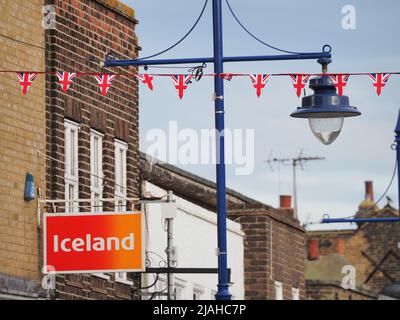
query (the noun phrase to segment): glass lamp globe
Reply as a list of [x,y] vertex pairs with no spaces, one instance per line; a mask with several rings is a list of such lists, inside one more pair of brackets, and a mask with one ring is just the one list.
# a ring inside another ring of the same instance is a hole
[[314,94],[303,97],[301,107],[291,114],[291,117],[308,119],[310,127],[313,133],[323,144],[328,145],[335,141],[342,129],[345,117],[353,117],[361,114],[356,108],[349,105],[349,98],[343,95],[339,96],[336,92],[336,88],[330,77],[324,74],[323,76],[311,79],[310,82],[310,87],[314,92]]
[[344,121],[344,117],[338,118],[309,118],[309,123],[311,130],[315,137],[324,144],[327,145],[331,144],[337,138],[341,131]]

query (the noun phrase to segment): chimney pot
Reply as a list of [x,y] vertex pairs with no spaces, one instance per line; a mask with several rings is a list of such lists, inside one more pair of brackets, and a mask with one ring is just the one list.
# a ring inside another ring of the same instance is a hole
[[345,254],[345,239],[341,238],[337,238],[335,242],[335,252],[342,256],[346,255]]
[[373,185],[373,181],[365,181],[365,200],[375,201],[374,200]]
[[319,250],[319,239],[310,239],[308,242],[308,260],[318,260],[320,255]]
[[280,195],[280,208],[283,209],[290,209],[291,207],[291,201],[292,199],[290,195]]

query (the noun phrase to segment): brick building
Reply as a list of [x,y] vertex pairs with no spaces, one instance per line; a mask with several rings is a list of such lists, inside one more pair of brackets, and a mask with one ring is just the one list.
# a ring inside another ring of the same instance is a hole
[[[35,185],[45,191],[45,164],[37,155],[38,150],[45,151],[45,87],[43,77],[36,80],[29,93],[29,98],[23,95],[15,73],[0,74],[0,95],[2,103],[0,115],[0,268],[0,298],[27,296],[33,298],[38,296],[40,292],[40,260],[38,251],[39,247],[37,229],[36,202],[24,202],[25,177],[28,172],[33,175]],[[41,24],[42,16],[42,0],[25,1],[21,0],[0,1],[0,70],[24,70],[28,69],[43,70],[45,65],[44,32]]]
[[[306,285],[307,297],[314,299],[377,299],[385,286],[396,283],[400,281],[400,227],[398,223],[376,222],[358,223],[356,230],[335,230],[307,232],[307,243],[308,257],[306,265]],[[367,180],[365,198],[360,204],[355,217],[398,217],[398,212],[389,204],[380,209],[375,205],[372,182]],[[341,287],[342,279],[347,273],[341,269],[347,266],[355,267],[355,288],[346,290]]]
[[[139,154],[138,149],[138,83],[134,77],[117,77],[107,95],[102,96],[93,76],[76,77],[67,94],[63,93],[54,74],[39,75],[26,97],[22,94],[15,74],[1,74],[0,91],[4,106],[0,120],[1,139],[0,144],[1,167],[0,174],[0,294],[7,294],[6,298],[27,297],[48,297],[49,292],[44,292],[41,287],[42,251],[41,231],[37,226],[37,201],[23,202],[26,172],[33,175],[36,188],[40,189],[41,199],[92,199],[85,203],[57,204],[57,208],[47,206],[46,211],[68,212],[110,210],[123,210],[131,204],[124,200],[104,204],[96,199],[105,198],[132,198],[138,195]],[[60,71],[101,73],[110,71],[102,69],[99,64],[110,51],[120,58],[134,58],[140,49],[135,34],[136,19],[132,9],[115,0],[52,0],[16,1],[0,1],[1,22],[0,48],[3,58],[0,64],[2,70],[29,70],[53,72]],[[56,277],[56,288],[51,297],[65,299],[135,299],[138,276],[119,274],[69,275]],[[42,10],[45,4],[55,9],[56,27],[44,30]],[[136,71],[132,68],[124,71]]]
[[[134,77],[116,77],[106,97],[102,95],[93,77],[77,77],[67,94],[63,93],[55,75],[46,75],[46,167],[47,199],[92,199],[93,203],[68,204],[59,210],[68,212],[112,210],[115,203],[102,203],[95,199],[120,197],[131,198],[138,196],[138,115],[138,84]],[[55,0],[45,2],[56,7],[57,24],[56,29],[46,31],[45,37],[46,47],[46,66],[48,71],[76,71],[91,73],[104,72],[100,67],[98,62],[103,60],[106,54],[111,51],[120,58],[134,58],[139,49],[134,31],[137,23],[133,10],[118,1],[104,0],[83,0],[67,1]],[[56,297],[63,299],[85,298],[94,299],[116,298],[131,299],[135,296],[134,279],[123,273],[109,274],[85,275],[81,274],[57,276]],[[124,210],[130,204],[120,200],[117,209]]]
[[[305,231],[300,225],[298,220],[294,218],[289,196],[281,196],[281,208],[277,209],[245,196],[231,189],[227,189],[227,207],[229,219],[240,223],[244,234],[244,299],[272,300],[279,299],[290,300],[295,299],[303,299],[305,295],[305,258],[304,254],[305,242]],[[177,196],[212,212],[216,212],[216,187],[215,183],[170,165],[151,161],[142,152],[140,162],[142,181],[147,181],[165,190],[172,190]]]

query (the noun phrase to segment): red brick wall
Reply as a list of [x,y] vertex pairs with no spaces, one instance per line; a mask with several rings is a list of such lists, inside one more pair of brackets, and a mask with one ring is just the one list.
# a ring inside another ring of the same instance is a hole
[[[106,97],[102,96],[94,78],[86,76],[75,79],[67,94],[62,92],[55,75],[46,75],[46,145],[47,155],[57,160],[47,160],[47,199],[64,199],[64,118],[68,118],[80,124],[79,139],[79,198],[90,198],[90,134],[90,129],[94,128],[104,133],[103,144],[103,170],[105,177],[103,197],[114,198],[114,139],[119,138],[128,143],[127,168],[128,197],[138,196],[139,133],[138,128],[138,83],[134,78],[116,77]],[[113,2],[102,0],[46,0],[46,4],[56,5],[56,30],[48,30],[45,35],[46,51],[46,71],[108,72],[101,69],[98,62],[102,61],[111,49],[118,58],[135,58],[139,49],[134,31],[137,21],[132,17],[133,11],[123,7],[112,8]],[[113,281],[113,274],[110,281],[87,275],[69,275],[67,276],[57,276],[57,297],[71,299],[131,298],[134,293],[133,288]],[[126,68],[122,71],[135,71]],[[89,58],[97,62],[90,62]]]
[[245,281],[244,285],[245,289],[245,299],[270,300],[275,300],[275,281],[280,281],[283,285],[283,298],[286,300],[292,300],[292,288],[300,288],[300,299],[305,298],[305,281],[304,277],[305,267],[305,231],[299,226],[298,221],[291,218],[287,211],[276,210],[273,213],[262,208],[259,209],[239,209],[229,211],[229,217],[240,223],[245,234],[244,249]]

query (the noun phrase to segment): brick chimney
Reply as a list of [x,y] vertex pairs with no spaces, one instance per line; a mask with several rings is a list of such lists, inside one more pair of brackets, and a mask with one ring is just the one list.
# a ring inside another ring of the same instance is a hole
[[292,201],[292,197],[289,195],[280,195],[280,199],[279,210],[289,214],[289,215],[293,217],[294,215],[294,210],[291,203]]

